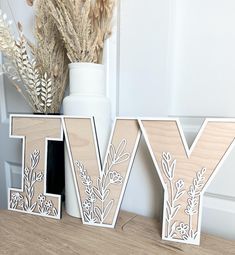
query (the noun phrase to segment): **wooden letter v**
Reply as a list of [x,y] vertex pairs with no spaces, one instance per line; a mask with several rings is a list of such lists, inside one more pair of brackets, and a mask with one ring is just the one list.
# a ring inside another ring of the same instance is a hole
[[94,119],[90,118],[64,117],[63,124],[68,151],[79,205],[82,218],[84,224],[94,225],[104,227],[114,227],[126,186],[137,147],[140,137],[140,130],[137,120],[127,119],[117,119],[114,125],[104,162],[104,166],[102,169],[99,151],[99,147],[96,138]]

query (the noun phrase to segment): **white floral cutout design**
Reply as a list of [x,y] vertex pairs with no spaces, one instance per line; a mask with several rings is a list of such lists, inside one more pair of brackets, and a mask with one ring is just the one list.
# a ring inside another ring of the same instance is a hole
[[24,193],[11,191],[9,205],[10,209],[15,210],[19,210],[30,213],[38,214],[42,216],[51,216],[58,217],[58,211],[54,206],[52,201],[47,199],[47,197],[41,193],[38,196],[36,202],[34,197],[38,194],[35,194],[35,183],[44,181],[44,176],[43,172],[36,170],[40,159],[40,151],[35,149],[31,155],[30,153],[30,167],[26,167],[24,170],[24,174],[23,178],[24,182]]
[[[182,179],[175,180],[174,176],[176,165],[176,159],[172,159],[172,157],[170,153],[163,152],[161,164],[163,172],[167,179],[167,184],[169,188],[168,198],[166,202],[165,215],[166,219],[166,229],[165,238],[172,239],[192,241],[196,239],[199,231],[193,229],[192,221],[194,215],[198,214],[198,207],[200,195],[202,189],[204,185],[206,168],[203,168],[196,173],[196,178],[193,177],[192,184],[189,188],[188,192],[186,193],[184,180]],[[181,204],[177,204],[177,202],[184,194],[188,195],[187,205],[184,211],[189,216],[188,222],[179,222],[173,220],[182,206]]]
[[111,144],[109,150],[107,158],[107,162],[104,169],[101,174],[97,179],[97,186],[94,185],[92,180],[84,166],[81,162],[75,160],[75,164],[78,170],[82,183],[85,187],[85,191],[87,198],[82,202],[82,206],[84,221],[90,224],[103,224],[108,216],[112,208],[114,203],[114,199],[109,199],[110,191],[110,185],[123,185],[123,178],[114,168],[119,164],[121,164],[130,159],[130,154],[125,152],[127,142],[124,138],[120,143],[117,149]]

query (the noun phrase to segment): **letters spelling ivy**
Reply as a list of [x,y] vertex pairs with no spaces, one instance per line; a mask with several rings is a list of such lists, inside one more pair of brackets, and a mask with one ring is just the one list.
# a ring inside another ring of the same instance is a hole
[[23,139],[24,156],[22,173],[23,181],[21,190],[9,189],[8,209],[54,218],[60,218],[61,205],[60,196],[49,194],[44,190],[46,179],[46,171],[44,162],[46,150],[47,140],[62,140],[64,132],[70,158],[74,181],[83,223],[103,227],[114,227],[120,207],[142,131],[165,192],[164,197],[162,238],[166,240],[199,245],[200,240],[202,205],[201,200],[205,190],[212,180],[234,144],[235,132],[235,119],[206,119],[199,133],[190,149],[188,147],[180,124],[177,119],[116,119],[104,162],[104,168],[101,167],[98,151],[99,146],[96,139],[94,122],[92,118],[84,118],[57,116],[11,115],[10,132],[11,137]]

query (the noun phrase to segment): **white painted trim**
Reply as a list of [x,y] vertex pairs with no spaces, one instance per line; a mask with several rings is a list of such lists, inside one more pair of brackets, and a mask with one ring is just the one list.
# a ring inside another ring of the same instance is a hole
[[[1,98],[0,103],[0,113],[1,123],[6,123],[8,122],[7,109],[6,102],[6,98],[4,97],[6,97],[4,85],[4,79],[3,75],[5,75],[4,74],[0,75],[0,94]],[[0,64],[4,63],[3,62],[3,56],[1,52],[0,53]]]
[[116,115],[118,108],[118,93],[117,95],[119,69],[118,65],[119,51],[118,52],[119,46],[119,17],[120,11],[119,6],[116,6],[116,7],[114,11],[114,16],[113,20],[114,20],[112,28],[112,32],[111,37],[106,40],[105,43],[104,52],[104,56],[103,61],[105,66],[106,72],[106,94],[109,99],[110,99],[111,103],[111,114],[113,121],[116,116]]
[[8,192],[8,187],[12,187],[12,179],[10,165],[9,163],[5,161],[4,164],[5,176],[6,184],[5,189],[6,187],[6,195]]
[[202,226],[202,231],[208,233],[219,236],[226,239],[235,240],[235,223],[234,219],[235,213],[235,198],[231,197],[205,193],[204,199],[203,212],[202,223],[204,223]]
[[43,187],[44,185],[43,191],[43,195],[53,197],[58,199],[58,215],[56,216],[44,215],[38,214],[40,213],[29,212],[21,210],[15,209],[10,208],[10,202],[9,204],[10,198],[10,191],[20,192],[24,192],[23,187],[24,181],[23,177],[24,178],[25,160],[24,162],[25,154],[25,136],[20,136],[12,135],[12,120],[14,117],[19,118],[41,118],[54,119],[58,119],[62,120],[60,116],[42,115],[36,115],[18,114],[20,115],[12,114],[14,115],[10,115],[9,134],[10,139],[11,138],[15,138],[22,139],[23,143],[22,164],[22,172],[21,189],[17,189],[11,188],[8,189],[8,210],[21,212],[22,213],[26,213],[35,215],[45,217],[56,219],[60,219],[62,214],[61,213],[61,208],[62,210],[61,203],[61,197],[62,196],[49,193],[46,192],[46,186],[47,166],[47,155],[48,141],[63,141],[63,129],[61,124],[60,127],[60,137],[58,138],[53,138],[47,137],[46,139],[45,146],[45,150],[44,175],[44,177],[45,175]]
[[[5,188],[6,186],[6,194],[8,194],[8,187],[12,187],[12,172],[13,174],[12,168],[15,167],[21,168],[21,166],[22,165],[18,164],[12,162],[6,161],[4,163],[5,176],[6,184]],[[15,173],[20,175],[22,174],[21,170],[20,173],[16,173],[15,171]]]
[[177,4],[175,0],[169,0],[169,18],[168,23],[169,21],[168,28],[168,37],[167,54],[166,73],[167,85],[169,89],[169,91],[171,91],[169,103],[170,104],[168,110],[169,113],[173,112],[173,106],[174,102],[173,98],[174,90],[174,77],[175,79],[174,72],[174,66],[175,68],[174,62],[175,56],[174,58],[175,48],[175,34],[176,14],[176,4]]
[[234,213],[235,215],[235,197],[233,196],[229,196],[217,194],[212,193],[208,192],[205,192],[204,195],[206,203],[205,202],[204,207],[206,207],[212,209],[223,211],[229,213]]
[[116,62],[117,71],[116,80],[116,86],[115,90],[116,96],[116,106],[115,117],[118,116],[119,116],[120,106],[120,67],[121,51],[120,47],[121,47],[120,43],[121,37],[120,39],[121,31],[120,33],[121,8],[121,1],[118,1],[117,14],[117,23],[116,40],[117,45],[116,50],[116,57],[117,55]]

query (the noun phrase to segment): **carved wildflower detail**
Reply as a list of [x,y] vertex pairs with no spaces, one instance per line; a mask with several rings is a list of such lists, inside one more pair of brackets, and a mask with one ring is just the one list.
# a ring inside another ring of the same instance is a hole
[[180,204],[175,205],[177,201],[182,197],[185,192],[184,187],[184,182],[181,178],[175,182],[174,181],[174,174],[176,166],[176,159],[172,160],[172,157],[170,153],[167,153],[163,152],[162,157],[162,168],[165,175],[168,180],[168,184],[170,189],[170,193],[167,200],[166,205],[166,215],[167,231],[166,236],[169,237],[174,237],[175,233],[176,222],[172,224],[172,221],[178,212],[181,206]]
[[83,203],[82,205],[84,209],[84,210],[89,211],[91,207],[91,201],[90,203],[88,199],[86,199]]
[[39,194],[38,199],[37,197],[38,203],[38,210],[40,214],[46,216],[48,215],[57,216],[58,213],[56,208],[53,206],[53,202],[50,200],[46,200],[46,196],[42,195],[44,194]]
[[172,180],[174,177],[174,173],[176,165],[176,160],[174,160],[171,162],[172,159],[170,153],[167,153],[163,152],[162,157],[163,158],[162,161],[162,168],[166,176],[169,180]]
[[106,166],[97,179],[97,186],[94,185],[92,180],[84,166],[81,162],[75,160],[75,164],[79,172],[82,183],[85,187],[85,191],[87,198],[82,202],[82,206],[84,218],[85,222],[92,224],[102,224],[108,216],[112,208],[114,203],[114,199],[109,199],[110,192],[109,185],[121,185],[123,182],[123,178],[120,173],[112,169],[116,166],[125,162],[130,159],[130,154],[125,152],[126,144],[126,140],[122,140],[117,148],[117,149],[111,144],[109,148],[109,153],[108,153]]
[[22,207],[23,201],[23,196],[18,192],[14,193],[11,194],[10,206],[11,208],[15,209],[18,207],[16,206]]
[[11,209],[16,209],[24,211],[30,213],[37,213],[43,215],[57,216],[58,213],[51,200],[47,200],[47,197],[41,193],[35,199],[36,193],[35,195],[36,183],[44,181],[44,176],[43,172],[37,169],[40,159],[40,151],[36,149],[30,154],[30,167],[26,166],[24,170],[24,177],[23,175],[24,183],[24,193],[16,192],[12,192],[10,196],[10,201],[9,205]]
[[109,180],[111,184],[122,184],[123,178],[117,171],[112,171],[110,172],[109,173]]
[[188,233],[189,227],[188,225],[181,222],[177,228],[176,226],[176,230],[182,235],[184,235]]
[[174,220],[179,210],[181,209],[182,205],[176,202],[186,193],[185,186],[185,181],[182,179],[174,180],[174,176],[176,167],[176,159],[173,159],[170,153],[162,152],[162,160],[161,162],[162,170],[167,180],[168,189],[169,191],[167,195],[165,214],[166,212],[166,227],[167,225],[165,236],[170,239],[176,238],[183,240],[192,241],[196,239],[198,232],[193,229],[193,216],[198,213],[198,207],[200,195],[202,189],[204,185],[205,179],[204,175],[206,171],[206,168],[203,168],[196,173],[196,178],[193,179],[192,184],[189,188],[187,193],[189,197],[187,201],[187,205],[184,211],[189,217],[188,222],[178,222]]
[[193,216],[196,214],[198,214],[198,207],[200,195],[202,189],[205,183],[205,179],[204,175],[206,171],[206,168],[203,168],[196,173],[196,178],[193,179],[193,182],[189,189],[188,194],[189,198],[188,199],[188,204],[186,207],[185,212],[189,217],[189,231],[188,235],[184,236],[184,239],[187,240],[196,238],[198,232],[193,230],[193,226],[192,222],[193,220]]

